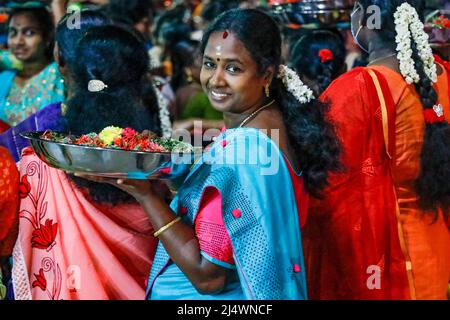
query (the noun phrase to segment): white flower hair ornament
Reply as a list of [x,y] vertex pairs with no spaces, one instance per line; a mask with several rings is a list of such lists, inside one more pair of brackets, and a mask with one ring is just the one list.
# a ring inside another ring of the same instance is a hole
[[281,79],[288,92],[290,92],[300,103],[304,104],[309,102],[315,98],[312,90],[308,86],[303,83],[296,72],[288,67],[284,65],[280,65],[279,70],[279,74],[278,72],[277,78]]
[[399,6],[394,14],[394,18],[396,33],[397,55],[400,65],[400,71],[408,84],[417,83],[420,81],[420,77],[415,67],[414,61],[412,57],[411,41],[413,40],[416,44],[419,57],[423,62],[426,75],[432,82],[437,83],[437,70],[432,50],[428,41],[429,37],[424,30],[424,26],[420,19],[416,9],[406,2]]
[[162,136],[165,138],[170,138],[172,135],[172,124],[170,118],[170,114],[167,101],[166,100],[158,88],[154,85],[153,86],[154,90],[156,94],[158,102],[159,114],[159,116],[161,123]]

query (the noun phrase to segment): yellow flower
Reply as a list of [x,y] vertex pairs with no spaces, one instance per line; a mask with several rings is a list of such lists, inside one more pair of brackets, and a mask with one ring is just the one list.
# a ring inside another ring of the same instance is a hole
[[123,131],[123,129],[118,127],[110,126],[105,128],[100,132],[99,137],[100,141],[106,145],[112,145],[114,141],[115,138],[120,137]]

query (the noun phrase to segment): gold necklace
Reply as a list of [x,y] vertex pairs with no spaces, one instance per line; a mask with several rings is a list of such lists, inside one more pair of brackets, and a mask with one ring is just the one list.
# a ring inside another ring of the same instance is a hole
[[248,116],[242,121],[238,127],[239,128],[243,127],[246,124],[254,117],[259,113],[270,106],[276,101],[274,100],[272,100],[272,101],[265,105],[259,108],[258,109]]

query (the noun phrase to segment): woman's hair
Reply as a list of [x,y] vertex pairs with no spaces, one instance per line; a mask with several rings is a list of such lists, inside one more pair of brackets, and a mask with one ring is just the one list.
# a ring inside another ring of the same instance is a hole
[[[448,122],[439,122],[441,123],[426,124],[424,138],[424,142],[421,153],[420,174],[416,181],[416,189],[418,196],[419,205],[423,210],[434,211],[436,219],[439,207],[443,210],[446,217],[449,217],[450,205],[450,149],[449,145],[450,141],[450,126]],[[394,51],[396,47],[395,36],[396,38],[395,24],[393,16],[398,7],[403,3],[407,2],[416,8],[420,8],[419,4],[415,1],[389,0],[359,0],[363,7],[366,8],[371,5],[377,5],[381,10],[381,28],[379,32],[377,41],[381,41],[380,45],[392,48]],[[424,109],[432,109],[438,102],[438,96],[433,86],[432,82],[425,73],[423,60],[419,57],[417,46],[415,42],[411,40],[412,44],[411,49],[413,53],[412,58],[415,63],[415,67],[420,77],[420,82],[415,84],[415,88],[419,96]]]
[[202,9],[201,16],[205,21],[210,22],[211,22],[221,14],[228,10],[235,9],[239,7],[240,3],[240,1],[236,0],[214,0],[216,1],[211,1],[205,5],[206,6]]
[[[270,86],[271,95],[278,103],[281,109],[284,121],[288,131],[289,141],[294,149],[299,161],[299,166],[302,171],[306,190],[314,196],[318,197],[327,185],[329,172],[339,170],[340,146],[333,126],[326,118],[328,106],[317,99],[303,105],[287,90],[282,81],[275,76]],[[201,48],[203,53],[211,33],[225,31],[232,32],[243,44],[257,65],[260,73],[263,74],[271,66],[277,71],[281,62],[281,36],[277,25],[273,19],[261,11],[250,9],[234,9],[221,14],[207,30],[204,35]]]
[[[346,50],[343,40],[338,34],[325,30],[317,30],[309,33],[303,36],[295,43],[291,52],[290,64],[299,74],[307,76],[310,79],[314,79],[318,84],[321,94],[329,86],[331,82],[342,74],[345,70],[345,64]],[[325,49],[330,50],[332,54],[332,59],[323,62],[319,54]]]
[[[78,42],[87,31],[88,30],[93,27],[107,25],[111,23],[110,19],[99,10],[84,10],[79,13],[68,13],[64,15],[57,25],[55,37],[59,49],[60,59],[63,64],[68,63],[66,64],[72,65],[77,58],[75,51],[77,47]],[[75,14],[79,14],[79,25],[75,28],[69,28],[69,19]]]
[[[190,33],[192,30],[191,26],[186,24],[186,7],[182,5],[178,5],[172,9],[165,11],[160,15],[156,18],[155,27],[153,32],[153,36],[157,42],[162,39],[166,42],[170,42],[174,43],[176,37],[179,41],[180,38],[185,39],[190,37]],[[182,29],[183,33],[182,35],[177,31],[180,31],[179,25],[183,25]],[[186,31],[186,27],[190,29]]]
[[200,43],[194,40],[184,40],[179,42],[173,46],[170,52],[171,59],[173,67],[173,73],[171,81],[171,85],[174,91],[175,91],[180,87],[186,84],[187,78],[186,80],[185,68],[195,65],[195,59],[197,59],[197,55]]
[[160,35],[164,42],[168,54],[171,54],[171,52],[178,43],[182,41],[189,41],[191,32],[192,32],[192,28],[188,24],[182,23],[178,23],[176,24],[169,24],[164,27],[161,31]]
[[110,16],[114,21],[124,24],[134,25],[153,14],[153,6],[152,1],[146,0],[109,0],[109,4],[107,6],[107,11]]
[[[76,51],[76,59],[70,67],[72,74],[75,92],[72,98],[67,102],[68,110],[65,116],[68,131],[77,134],[85,134],[91,132],[98,132],[107,126],[130,127],[138,131],[149,130],[159,132],[159,124],[155,120],[155,114],[143,105],[148,95],[148,90],[153,90],[146,77],[149,66],[149,60],[144,44],[130,32],[118,26],[102,26],[90,28],[79,42]],[[95,201],[114,203],[132,200],[131,196],[109,185],[95,183],[81,179],[72,178],[78,186],[87,186],[91,196]],[[89,80],[100,80],[109,87],[99,92],[89,92],[88,87]],[[154,103],[156,103],[155,92],[151,91]]]
[[15,16],[22,14],[29,14],[38,22],[40,30],[42,34],[44,41],[48,41],[50,44],[45,51],[45,55],[47,59],[51,61],[53,59],[54,37],[54,28],[55,28],[51,14],[45,7],[41,7],[31,8],[25,7],[23,8],[19,7],[12,10],[9,16],[8,21],[9,26],[11,21]]

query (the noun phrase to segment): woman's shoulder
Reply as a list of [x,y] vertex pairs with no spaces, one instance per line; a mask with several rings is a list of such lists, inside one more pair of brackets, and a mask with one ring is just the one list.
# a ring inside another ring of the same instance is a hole
[[323,101],[331,102],[335,105],[338,100],[344,102],[350,100],[359,99],[363,94],[366,91],[369,78],[370,77],[368,73],[367,68],[361,67],[357,67],[343,74],[332,82],[326,90],[322,94],[319,98]]
[[251,170],[261,168],[266,168],[263,170],[271,170],[273,165],[279,166],[282,156],[277,144],[271,139],[265,131],[257,128],[236,128],[227,130],[217,137],[215,142],[208,155],[205,159],[212,164],[232,168],[236,171],[240,171],[246,168]]
[[333,81],[329,86],[322,94],[321,98],[326,97],[331,97],[335,95],[341,95],[344,93],[348,95],[362,90],[366,84],[368,73],[367,68],[361,67],[357,67],[343,74]]

